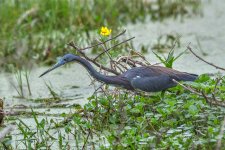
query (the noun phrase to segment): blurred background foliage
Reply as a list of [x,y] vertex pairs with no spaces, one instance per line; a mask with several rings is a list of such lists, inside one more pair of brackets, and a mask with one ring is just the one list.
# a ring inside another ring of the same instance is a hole
[[72,40],[80,44],[86,44],[90,43],[91,39],[90,33],[96,32],[101,26],[105,25],[111,27],[114,31],[128,23],[144,22],[145,20],[160,21],[170,17],[183,19],[184,15],[186,17],[199,12],[200,1],[190,0],[181,0],[177,1],[169,0],[142,0],[121,0],[119,1],[113,0],[35,0],[0,0],[0,58],[1,56],[0,66],[2,66],[9,71],[12,66],[19,68],[24,65],[26,61],[38,63],[42,62],[45,64],[52,64],[52,59],[69,51],[69,49],[66,44]]

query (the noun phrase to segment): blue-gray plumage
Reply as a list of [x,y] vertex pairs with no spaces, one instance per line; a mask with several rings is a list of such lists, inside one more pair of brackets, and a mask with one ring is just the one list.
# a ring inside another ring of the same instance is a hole
[[172,87],[176,86],[176,84],[171,80],[175,79],[177,81],[193,81],[197,79],[198,75],[186,73],[187,72],[180,72],[173,69],[163,67],[159,66],[155,66],[135,67],[130,69],[120,75],[114,76],[107,76],[100,73],[96,71],[92,65],[86,60],[82,58],[79,56],[71,54],[66,54],[51,68],[46,71],[42,74],[41,73],[40,77],[57,68],[69,62],[76,61],[83,65],[88,71],[90,74],[92,76],[97,80],[104,83],[123,87],[124,88],[130,90],[140,90],[148,92],[156,92],[165,90]]

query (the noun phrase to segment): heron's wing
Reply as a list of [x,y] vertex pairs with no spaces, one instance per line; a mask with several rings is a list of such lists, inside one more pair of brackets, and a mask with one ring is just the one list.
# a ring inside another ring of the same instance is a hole
[[172,79],[174,79],[178,81],[193,81],[197,79],[198,75],[194,74],[186,73],[187,72],[182,72],[169,68],[158,66],[151,66],[151,70],[156,73],[161,74],[167,75]]
[[168,76],[172,79],[174,79],[178,81],[194,81],[197,77],[197,75],[191,74],[184,72],[182,72],[172,69],[159,66],[149,66],[145,67],[139,67],[133,68],[129,70],[123,74],[121,75],[131,80],[136,77],[138,77],[138,76],[142,78],[145,77],[153,77],[164,76],[162,75]]
[[137,89],[148,92],[154,92],[161,91],[174,86],[176,85],[168,75],[158,75],[160,76],[146,77],[138,78],[134,78],[131,80],[131,84],[134,89]]

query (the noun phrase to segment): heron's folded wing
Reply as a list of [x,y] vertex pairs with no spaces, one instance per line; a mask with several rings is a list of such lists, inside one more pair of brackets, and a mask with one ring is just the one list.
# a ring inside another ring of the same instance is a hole
[[131,80],[131,84],[135,90],[136,89],[137,89],[148,92],[154,92],[161,91],[174,86],[176,85],[168,75],[158,75],[160,76],[146,77],[138,78],[134,78]]

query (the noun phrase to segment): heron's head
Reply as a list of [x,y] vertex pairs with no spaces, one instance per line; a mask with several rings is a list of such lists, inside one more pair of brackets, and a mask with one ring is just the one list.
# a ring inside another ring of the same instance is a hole
[[43,73],[38,77],[41,77],[53,70],[65,64],[75,60],[77,56],[78,57],[80,57],[72,54],[67,54],[65,55],[59,59],[57,63]]

